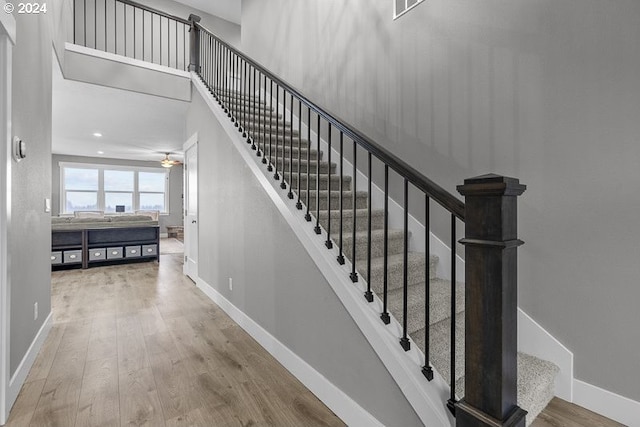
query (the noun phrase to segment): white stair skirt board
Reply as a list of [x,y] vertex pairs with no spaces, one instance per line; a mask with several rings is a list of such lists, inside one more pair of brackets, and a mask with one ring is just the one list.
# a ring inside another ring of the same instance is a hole
[[575,378],[573,387],[574,393],[574,403],[630,427],[640,427],[640,402],[619,395],[579,380]]
[[[348,277],[351,265],[348,261],[342,266],[334,261],[338,253],[337,248],[329,251],[304,219],[304,211],[298,211],[295,207],[295,200],[283,200],[280,195],[281,191],[278,183],[267,178],[262,170],[261,160],[253,151],[247,150],[247,144],[222,109],[213,99],[199,77],[194,72],[192,80],[194,85],[232,141],[234,145],[282,215],[308,252],[379,357],[425,425],[435,426],[440,425],[446,426],[453,425],[454,421],[446,407],[449,386],[438,375],[429,383],[420,375],[416,375],[425,362],[422,353],[413,346],[409,352],[405,352],[397,343],[397,337],[401,335],[401,326],[393,318],[390,325],[384,326],[379,319],[379,314],[382,310],[382,302],[376,297],[373,303],[366,305],[362,303],[363,281],[353,284]],[[346,422],[351,425],[367,425],[350,423],[346,417],[351,414],[342,412],[341,402],[335,402],[333,398],[322,395],[323,389],[320,385],[305,383],[324,403]],[[297,376],[294,369],[281,361],[285,367]],[[277,358],[270,348],[264,347]],[[305,378],[298,377],[303,383]]]
[[[573,401],[573,353],[521,309],[518,307],[518,351],[526,353],[554,363],[560,368],[560,372],[555,381],[555,392],[558,397],[568,401]],[[436,266],[436,276],[446,280],[451,280],[451,247],[430,231],[429,235],[430,253],[438,257],[439,261]],[[409,213],[408,222],[410,251],[425,252],[425,226]],[[389,228],[403,229],[403,206],[389,197]],[[371,204],[373,208],[384,208],[384,190],[372,182]],[[456,253],[456,277],[458,282],[465,282],[465,261],[460,255]],[[368,177],[357,168],[356,186],[358,190],[368,191]],[[294,110],[292,125],[292,129],[299,130],[303,137],[307,135],[307,126],[303,121],[302,129],[298,129],[298,119]],[[337,161],[341,157],[338,149],[332,144],[331,157]],[[353,164],[344,158],[344,169],[349,175],[353,170]],[[290,117],[290,110],[279,103],[279,109],[286,118]],[[328,152],[328,143],[320,138],[320,150]],[[317,133],[312,128],[311,133],[311,141],[317,141]],[[276,98],[270,98],[272,106],[276,104]],[[267,98],[267,94],[262,90],[262,97]],[[433,207],[438,202],[432,202]]]

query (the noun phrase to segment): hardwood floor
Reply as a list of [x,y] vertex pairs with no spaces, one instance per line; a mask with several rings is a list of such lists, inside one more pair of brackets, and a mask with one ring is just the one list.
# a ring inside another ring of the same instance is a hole
[[201,292],[182,273],[181,254],[162,255],[160,264],[146,263],[57,272],[52,273],[52,295],[53,327],[10,414],[7,426],[267,426],[340,426],[345,425],[309,391]]
[[549,404],[541,414],[532,423],[531,427],[624,427],[624,425],[607,418],[581,407],[556,397]]

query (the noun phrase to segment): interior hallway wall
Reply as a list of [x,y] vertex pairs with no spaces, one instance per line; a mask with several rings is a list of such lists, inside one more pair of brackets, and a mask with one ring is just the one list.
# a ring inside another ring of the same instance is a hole
[[[10,286],[10,375],[13,376],[51,310],[50,295],[50,255],[51,247],[50,214],[45,212],[45,199],[50,197],[51,185],[52,67],[52,32],[50,18],[47,14],[31,15],[14,13],[17,27],[16,43],[13,56],[12,110],[12,133],[22,138],[27,147],[27,157],[18,163],[12,162],[11,214],[8,243]],[[38,318],[34,320],[34,305],[38,303]]]

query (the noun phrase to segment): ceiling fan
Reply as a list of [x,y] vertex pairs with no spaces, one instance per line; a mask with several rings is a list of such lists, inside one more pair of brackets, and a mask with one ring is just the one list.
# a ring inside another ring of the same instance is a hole
[[160,162],[162,167],[169,168],[170,168],[175,165],[181,165],[182,163],[181,161],[175,160],[170,160],[168,156],[172,153],[165,153],[165,158]]

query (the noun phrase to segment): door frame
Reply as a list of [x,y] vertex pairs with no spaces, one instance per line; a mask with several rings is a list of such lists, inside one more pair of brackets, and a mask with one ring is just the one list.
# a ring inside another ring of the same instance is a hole
[[[187,158],[186,154],[189,149],[198,144],[198,134],[196,131],[183,145],[184,160],[183,175],[183,195],[184,193],[182,210],[183,214],[185,231],[184,236],[184,249],[188,248],[190,243],[188,240],[191,236],[187,229],[186,219],[187,215],[187,208],[188,190],[187,185],[188,181],[187,177],[188,171]],[[185,253],[184,257],[183,274],[187,276],[187,257]],[[196,277],[191,278],[195,281],[198,276],[198,271],[194,274]],[[199,204],[198,202],[197,215],[199,220]],[[198,159],[199,157],[199,149],[198,151]],[[199,227],[199,221],[197,226]]]
[[10,367],[9,363],[10,347],[10,283],[7,241],[11,215],[11,172],[12,152],[13,148],[11,123],[12,103],[12,53],[16,38],[16,22],[12,15],[7,13],[0,13],[0,65],[0,92],[7,94],[0,102],[0,166],[0,170],[4,169],[3,173],[0,173],[0,424],[4,425],[8,417],[13,402],[9,402]]

